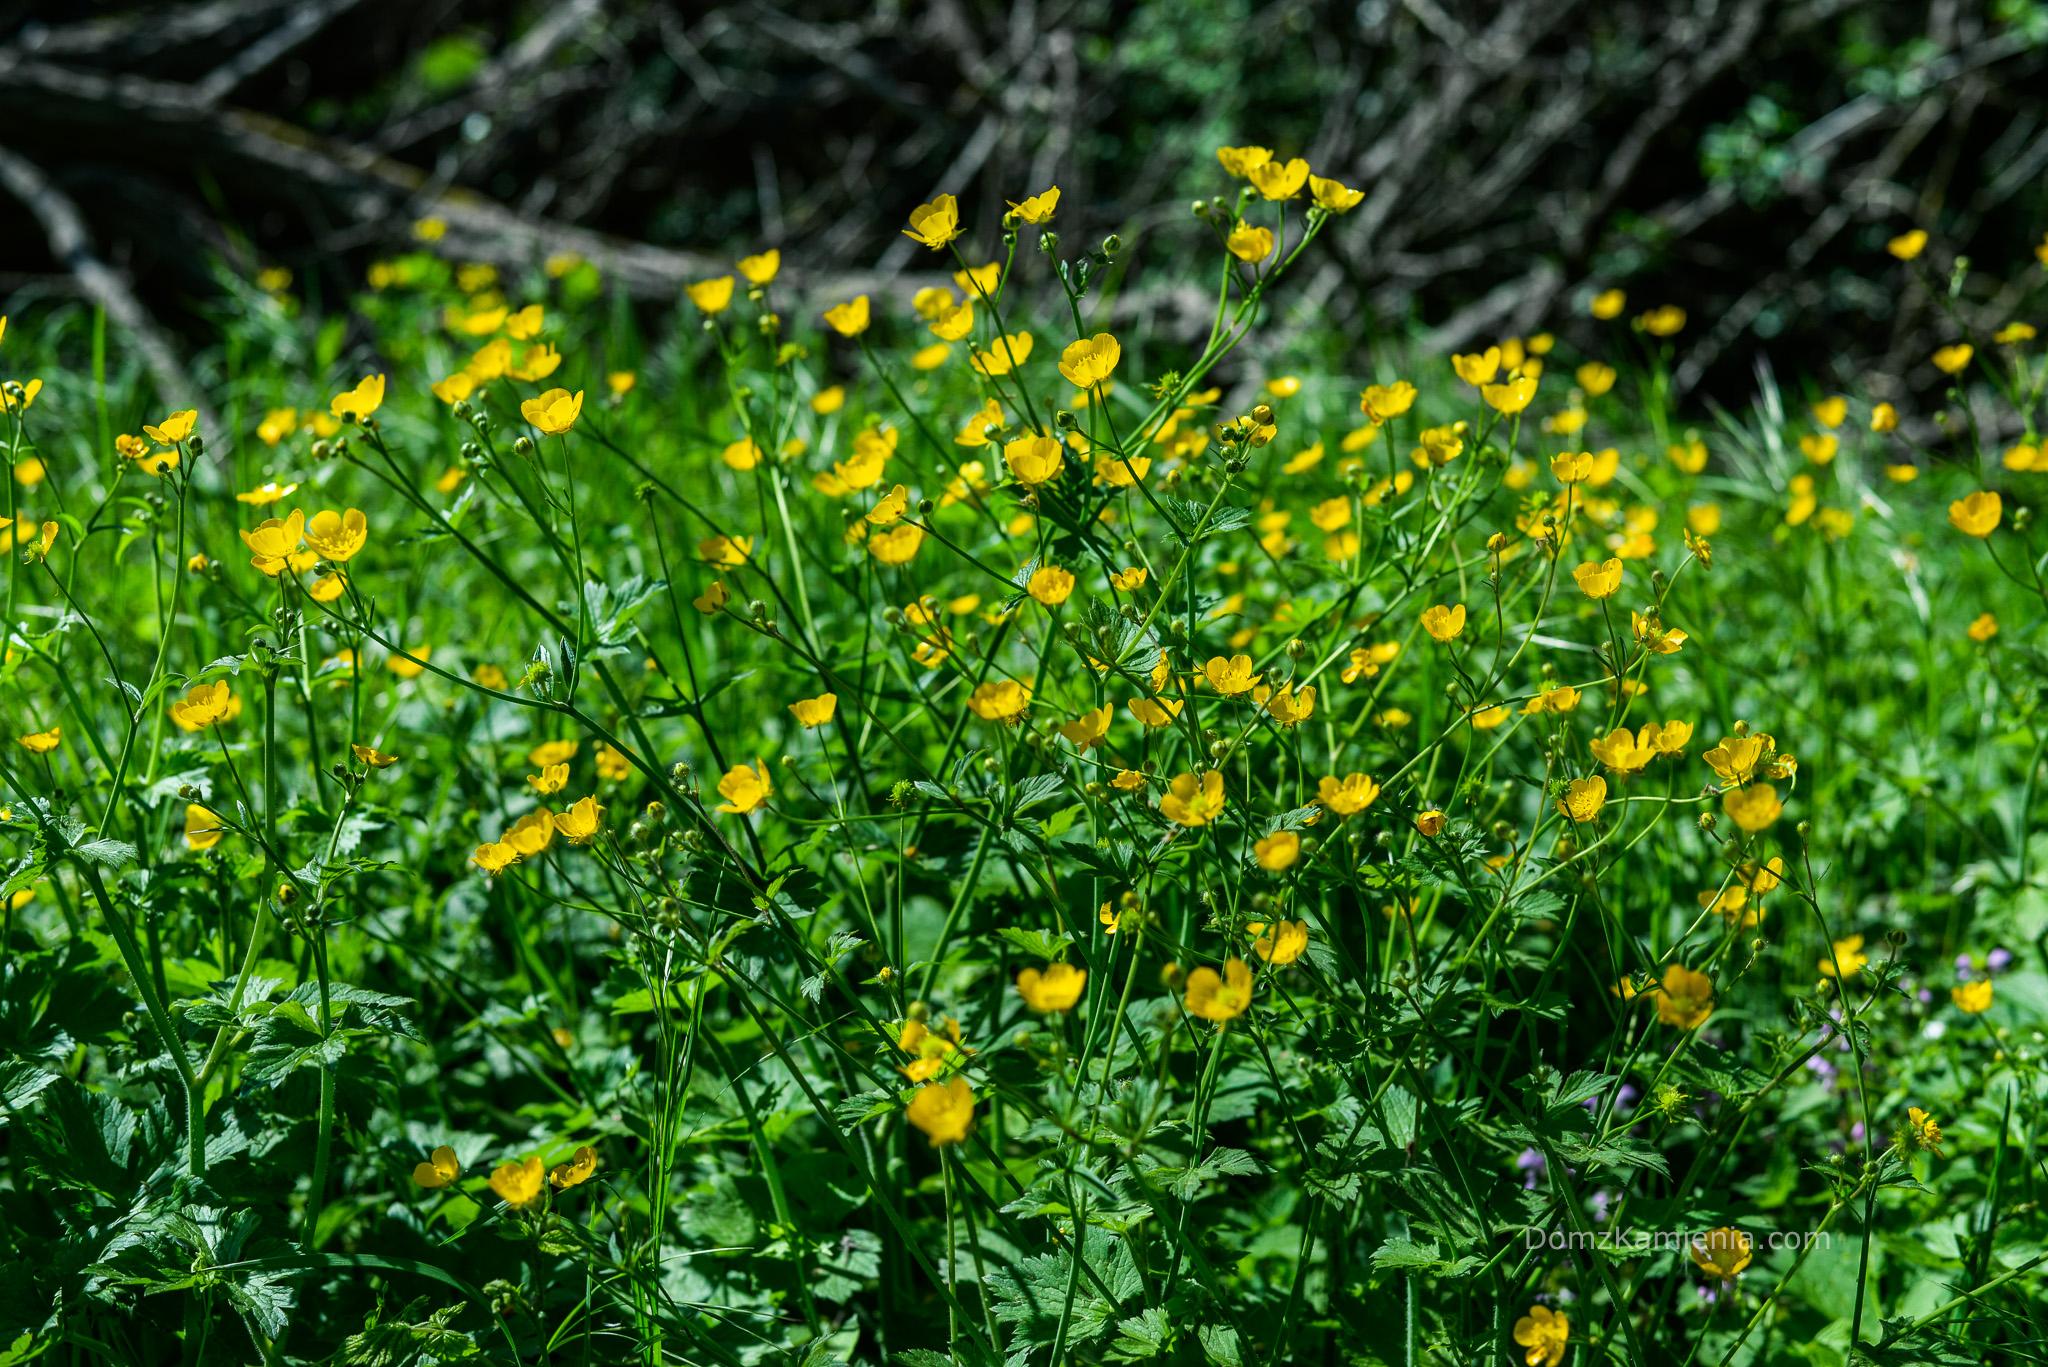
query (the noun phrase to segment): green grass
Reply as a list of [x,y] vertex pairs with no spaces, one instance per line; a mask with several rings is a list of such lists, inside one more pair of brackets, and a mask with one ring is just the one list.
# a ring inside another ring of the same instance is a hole
[[[1221,302],[1210,345],[1125,334],[1111,386],[1084,406],[1057,368],[1100,296],[1066,292],[1028,229],[1001,279],[1002,330],[1036,338],[1018,379],[910,361],[932,339],[907,298],[876,298],[868,331],[840,337],[776,283],[714,315],[634,316],[588,266],[493,282],[419,252],[329,318],[239,282],[193,395],[157,395],[90,311],[43,304],[8,327],[0,373],[44,388],[6,418],[23,535],[7,583],[9,735],[62,734],[54,750],[7,747],[7,959],[0,985],[0,1350],[53,1362],[1449,1362],[1500,1361],[1536,1307],[1567,1316],[1571,1361],[1842,1364],[1859,1329],[1870,1361],[2040,1361],[2044,976],[2042,609],[2030,472],[1977,430],[1994,409],[2030,437],[2047,377],[2038,347],[1982,339],[1932,446],[1878,431],[1854,395],[1825,464],[1801,455],[1823,394],[1765,392],[1747,413],[1669,412],[1666,344],[1621,316],[1545,353],[1533,404],[1505,416],[1441,360],[1379,345],[1373,374],[1340,373],[1343,338],[1311,330],[1269,354],[1292,276],[1201,266]],[[260,573],[240,532],[292,510],[362,510],[368,539],[348,560]],[[553,375],[490,378],[457,405],[430,393],[488,339],[495,303],[542,305]],[[1754,1239],[1753,1261],[1723,1286],[1678,1246],[1556,1248],[1543,1236],[1734,1228]],[[1007,477],[1033,425],[1094,444],[1034,490]],[[114,442],[187,408],[198,424],[162,477]],[[1688,722],[1680,751],[1602,772],[1614,731]],[[1059,960],[1087,972],[1070,1010],[1033,1012],[1016,980]],[[1703,907],[1773,858],[1785,874],[1752,925]],[[585,397],[565,434],[529,427],[520,405],[559,384]],[[1236,654],[1312,712],[1214,687]],[[1949,504],[1990,487],[2004,508],[1986,540],[1951,526]],[[833,497],[815,479],[880,448],[895,447],[874,484]],[[389,379],[371,422],[330,420],[330,401],[371,374]],[[1292,258],[1320,216],[1244,202]],[[521,817],[602,811],[514,861]],[[219,682],[240,710],[187,731],[170,712]],[[595,1173],[516,1208],[536,1176],[589,1148]],[[1626,550],[1620,591],[1595,601],[1571,571]],[[1360,391],[1403,380],[1419,395],[1373,429]],[[1153,461],[1131,488],[1092,483],[1099,453]],[[1989,1011],[1960,1012],[1948,989],[1987,974],[2001,949]],[[1614,450],[1586,483],[1560,484],[1554,455]],[[1710,767],[1751,733],[1771,774]],[[1369,806],[1316,800],[1352,773],[1374,780]],[[1570,783],[1600,775],[1605,803],[1563,814]],[[1424,609],[1463,604],[1462,632],[1432,640]],[[1673,653],[1647,649],[1636,615],[1686,633]],[[1712,980],[1712,1015],[1677,1001],[1689,970]],[[1026,591],[1044,566],[1073,573],[1071,597]],[[801,727],[788,706],[829,693],[831,720]],[[1160,694],[1181,709],[1143,726],[1127,702]],[[1574,372],[1594,361],[1619,379],[1584,399]],[[744,564],[717,567],[717,537],[749,539]],[[269,507],[236,500],[269,481],[297,488]],[[1941,1126],[1938,1154],[1907,1123],[1915,1106]],[[901,483],[902,522],[864,516]],[[445,1145],[462,1174],[418,1183]]]

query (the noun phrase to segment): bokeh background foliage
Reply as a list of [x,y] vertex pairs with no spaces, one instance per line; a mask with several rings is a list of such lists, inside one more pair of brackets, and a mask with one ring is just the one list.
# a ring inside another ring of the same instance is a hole
[[[1068,233],[1123,233],[1139,266],[1201,240],[1184,207],[1203,190],[1212,146],[1254,140],[1366,189],[1368,203],[1327,238],[1305,293],[1345,347],[1418,331],[1434,350],[1564,324],[1594,284],[1636,287],[1712,320],[1680,348],[1675,387],[1746,402],[1759,346],[1790,372],[1923,392],[1937,385],[1922,361],[1941,311],[1871,269],[1872,250],[1904,223],[1935,229],[1948,250],[1988,261],[2022,260],[2048,171],[2042,81],[2048,10],[2027,0],[1921,4],[1871,0],[1450,3],[1042,0],[690,5],[578,0],[542,7],[481,0],[218,0],[214,4],[84,5],[14,0],[4,18],[6,146],[37,162],[82,211],[98,253],[135,276],[144,299],[185,327],[217,292],[207,262],[223,254],[290,264],[317,298],[332,297],[445,194],[477,195],[508,213],[454,220],[464,251],[523,266],[594,231],[655,248],[620,277],[648,299],[671,299],[697,251],[781,246],[804,272],[838,275],[913,264],[897,226],[911,207],[947,190],[989,231],[1020,184],[1062,184],[1069,197]],[[52,286],[45,223],[9,204],[0,225],[12,286]],[[1123,306],[1168,327],[1200,327],[1201,309],[1164,279]],[[1963,303],[1994,315],[2003,304],[1970,292]]]

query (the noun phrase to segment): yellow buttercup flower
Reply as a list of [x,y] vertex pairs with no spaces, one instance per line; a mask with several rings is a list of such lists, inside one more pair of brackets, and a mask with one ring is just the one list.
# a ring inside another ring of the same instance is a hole
[[1120,360],[1120,345],[1110,333],[1099,333],[1090,339],[1078,340],[1065,348],[1058,369],[1062,376],[1080,389],[1091,389],[1107,381]]
[[1514,1341],[1527,1350],[1525,1360],[1528,1367],[1560,1367],[1564,1359],[1569,1335],[1569,1321],[1567,1316],[1542,1306],[1534,1306],[1527,1315],[1517,1320],[1513,1329]]
[[978,686],[968,700],[969,709],[982,719],[1007,723],[1020,719],[1029,706],[1032,692],[1030,686],[1011,679],[1003,679],[984,682]]
[[1942,1157],[1940,1145],[1944,1142],[1940,1128],[1931,1115],[1917,1107],[1909,1107],[1908,1118],[1909,1131],[1914,1141],[1921,1147]]
[[753,768],[743,763],[733,767],[718,781],[717,792],[727,800],[716,808],[719,812],[742,815],[750,813],[764,805],[773,793],[765,761],[758,759]]
[[1133,716],[1148,728],[1157,729],[1169,726],[1178,716],[1184,704],[1181,700],[1164,698],[1148,699],[1133,698],[1128,701],[1127,705]]
[[1674,963],[1668,967],[1653,999],[1660,1022],[1688,1031],[1697,1028],[1710,1016],[1714,1006],[1713,983],[1709,977]]
[[952,194],[940,194],[930,204],[921,205],[909,214],[910,228],[903,231],[906,235],[933,250],[942,249],[960,235],[961,230],[956,199]]
[[697,548],[699,558],[713,565],[732,567],[745,564],[750,557],[753,541],[752,537],[730,537],[719,535],[707,538],[699,542]]
[[496,875],[519,860],[519,852],[508,843],[500,842],[488,842],[477,847],[470,857],[470,862],[475,864],[487,875]]
[[566,389],[556,388],[547,391],[537,398],[524,401],[521,405],[521,414],[531,424],[547,435],[563,435],[572,428],[580,415],[584,394],[579,390],[572,396]]
[[814,729],[833,720],[836,711],[837,697],[835,693],[827,692],[811,699],[802,699],[787,708],[798,723],[807,729]]
[[1341,781],[1333,776],[1326,776],[1319,780],[1317,802],[1341,816],[1356,814],[1370,806],[1381,792],[1380,786],[1370,777],[1361,773],[1351,773]]
[[548,1173],[548,1180],[555,1189],[562,1190],[581,1184],[594,1174],[598,1163],[596,1150],[589,1146],[578,1146],[569,1161],[551,1168]]
[[1311,175],[1309,179],[1309,187],[1316,205],[1331,213],[1345,213],[1356,207],[1365,198],[1362,191],[1352,189],[1335,180]]
[[1267,696],[1264,686],[1254,690],[1254,700],[1263,704],[1267,712],[1282,726],[1293,727],[1313,715],[1317,693],[1314,685],[1302,685],[1298,691],[1290,684]]
[[1217,691],[1227,696],[1234,696],[1251,690],[1259,680],[1253,673],[1253,662],[1248,655],[1240,654],[1229,658],[1213,657],[1204,668],[1204,676]]
[[196,851],[212,848],[219,843],[225,833],[225,826],[217,813],[199,803],[189,803],[186,808],[186,820],[184,837],[188,847]]
[[685,292],[695,306],[708,315],[714,315],[730,307],[736,284],[731,276],[723,276],[713,279],[686,285]]
[[1034,487],[1058,478],[1064,467],[1063,447],[1053,438],[1033,435],[1011,441],[1004,445],[1004,460],[1012,476],[1025,485]]
[[551,810],[543,806],[520,818],[504,833],[502,841],[518,858],[528,858],[543,853],[551,846],[556,830],[554,815]]
[[[157,425],[144,425],[144,431],[153,440],[165,445],[175,445],[189,437],[196,427],[197,410],[184,410],[172,414]],[[381,397],[381,380],[378,391]]]
[[[1612,771],[1625,774],[1642,770],[1658,753],[1647,740],[1633,734],[1625,727],[1618,727],[1605,738],[1597,738],[1589,743],[1589,749],[1595,758]],[[1655,735],[1654,723],[1647,729]]]
[[1463,604],[1448,607],[1440,604],[1426,609],[1421,616],[1421,625],[1432,638],[1441,643],[1447,643],[1458,637],[1464,629],[1466,622],[1466,610]]
[[267,518],[253,530],[238,529],[239,534],[252,553],[251,565],[266,576],[275,577],[285,568],[288,558],[296,553],[303,538],[305,519],[302,511],[295,510],[286,518]]
[[1582,824],[1597,819],[1603,808],[1608,794],[1605,778],[1597,774],[1590,777],[1572,780],[1557,801],[1558,810],[1576,823]]
[[1522,412],[1534,398],[1538,385],[1537,377],[1526,374],[1502,384],[1488,384],[1481,387],[1481,397],[1486,404],[1505,415],[1513,415]]
[[240,713],[240,702],[232,694],[224,680],[210,684],[204,683],[195,685],[187,691],[185,697],[170,704],[168,711],[173,721],[183,730],[190,732],[203,729]]
[[1862,952],[1865,941],[1864,935],[1857,934],[1832,941],[1832,952],[1821,956],[1817,962],[1818,969],[1823,977],[1847,979],[1856,976],[1867,963],[1869,956]]
[[416,1185],[426,1190],[437,1190],[448,1186],[460,1178],[462,1169],[454,1149],[446,1145],[435,1148],[428,1161],[417,1164],[413,1172],[413,1179]]
[[1298,158],[1291,159],[1284,163],[1270,158],[1246,168],[1246,177],[1267,201],[1284,201],[1297,196],[1309,178],[1309,167],[1305,160]]
[[1306,951],[1309,941],[1308,928],[1305,921],[1280,920],[1270,928],[1255,927],[1254,951],[1264,961],[1275,967],[1283,967],[1298,961]]
[[353,744],[350,749],[357,760],[372,768],[381,769],[390,767],[398,762],[398,756],[384,753],[369,745]]
[[1608,598],[1618,591],[1622,581],[1624,570],[1623,562],[1616,557],[1603,562],[1584,562],[1573,571],[1573,576],[1579,587],[1587,596],[1596,600]]
[[[353,389],[344,391],[333,398],[330,405],[330,413],[337,418],[354,417],[358,422],[367,419],[380,407],[386,393],[386,381],[382,373],[364,378]],[[167,440],[159,436],[157,440]]]
[[1613,319],[1622,313],[1626,304],[1626,293],[1619,289],[1609,289],[1594,296],[1589,305],[1589,312],[1594,318],[1605,321]]
[[251,491],[239,493],[235,495],[237,501],[258,506],[266,506],[277,502],[295,492],[299,486],[294,484],[280,486],[272,480]]
[[1969,343],[1961,343],[1941,347],[1935,351],[1931,359],[1936,368],[1950,376],[1956,376],[1968,366],[1974,355],[1974,349]]
[[367,525],[365,515],[358,509],[351,508],[339,514],[331,510],[321,510],[306,524],[303,535],[307,546],[324,559],[344,564],[363,548],[367,539]]
[[927,1136],[933,1148],[963,1142],[968,1134],[973,1116],[974,1096],[965,1078],[957,1074],[945,1083],[931,1082],[920,1088],[906,1109],[906,1118]]
[[1667,304],[1657,307],[1639,316],[1633,321],[1636,328],[1656,337],[1663,338],[1673,336],[1685,327],[1688,313],[1682,308]]
[[1757,783],[1748,787],[1726,792],[1723,796],[1723,810],[1745,832],[1754,834],[1766,829],[1776,821],[1784,807],[1771,783]]
[[[597,833],[600,826],[603,808],[593,797],[585,796],[554,817],[554,828],[573,844],[584,844]],[[600,750],[600,771],[604,768]]]
[[1183,773],[1172,779],[1169,792],[1160,797],[1160,811],[1168,820],[1185,827],[1193,828],[1205,825],[1221,813],[1226,805],[1222,773],[1210,769],[1199,776],[1191,772]]
[[736,264],[741,275],[753,286],[765,286],[773,281],[778,273],[781,262],[779,250],[771,249],[765,252],[740,259]]
[[1054,566],[1044,566],[1034,572],[1027,584],[1027,591],[1030,596],[1044,606],[1050,608],[1063,604],[1071,594],[1076,582],[1075,577],[1070,571]]
[[1099,707],[1083,713],[1074,721],[1062,724],[1058,729],[1059,734],[1071,744],[1084,752],[1104,741],[1114,715],[1112,704],[1104,704]]
[[508,367],[506,374],[521,381],[532,382],[546,378],[559,368],[562,358],[560,352],[549,343],[526,348],[518,364]]
[[1890,239],[1886,245],[1887,251],[1896,258],[1905,261],[1913,260],[1922,252],[1929,239],[1929,234],[1924,230],[1916,228]]
[[999,378],[1010,374],[1014,367],[1024,363],[1034,350],[1033,334],[1020,332],[998,337],[986,349],[974,348],[970,350],[969,364],[980,374],[993,378]]
[[1054,186],[1021,202],[1009,201],[1011,212],[1021,223],[1036,226],[1047,222],[1056,211],[1060,196],[1059,188]]
[[1300,838],[1296,832],[1282,830],[1254,841],[1254,857],[1260,867],[1272,872],[1281,872],[1291,867],[1298,861],[1301,850]]
[[1481,387],[1493,383],[1500,369],[1502,356],[1500,347],[1494,346],[1482,353],[1462,354],[1452,356],[1453,366],[1460,379],[1475,387]]
[[545,1165],[540,1157],[532,1156],[522,1160],[507,1161],[496,1168],[489,1179],[489,1187],[512,1209],[523,1209],[537,1203],[545,1189]]
[[1429,809],[1417,814],[1414,824],[1418,832],[1426,838],[1434,838],[1441,835],[1447,824],[1447,816],[1443,811],[1436,809]]
[[954,272],[953,278],[964,293],[984,296],[992,294],[1001,282],[1003,269],[1001,263],[992,261],[981,267]]
[[1237,228],[1227,236],[1225,246],[1230,253],[1246,263],[1256,265],[1272,255],[1275,245],[1275,238],[1270,229],[1246,225]]
[[1988,979],[1980,978],[1959,985],[1951,989],[1952,1003],[1961,1011],[1967,1014],[1980,1014],[1989,1008],[1994,998],[1994,984]]
[[569,766],[565,763],[545,766],[540,773],[528,776],[526,782],[542,795],[553,794],[565,787],[569,777]]
[[744,437],[723,447],[719,457],[729,468],[738,471],[752,470],[761,462],[763,455],[760,447],[749,437]]
[[1773,742],[1765,734],[1726,737],[1702,756],[1724,784],[1738,785],[1750,782]]
[[1418,392],[1412,383],[1400,381],[1388,386],[1374,385],[1361,392],[1360,410],[1370,417],[1375,424],[1381,424],[1393,417],[1406,413],[1412,406]]
[[1272,158],[1270,150],[1262,147],[1249,146],[1241,148],[1219,147],[1215,153],[1224,170],[1234,178],[1245,179],[1253,167],[1265,164]]
[[862,295],[853,300],[834,307],[823,314],[824,321],[837,332],[844,336],[855,337],[866,331],[870,325],[870,306],[868,296]]
[[538,335],[545,328],[545,308],[539,304],[531,304],[509,314],[505,320],[504,327],[509,337],[515,340],[528,340]]
[[1999,526],[2002,516],[2002,499],[1996,491],[1976,491],[1949,505],[1949,522],[1957,529],[1973,537],[1986,538]]
[[581,742],[573,738],[540,743],[529,751],[528,762],[538,768],[543,768],[557,764],[565,764],[579,752]]
[[1847,400],[1837,396],[1813,402],[1810,406],[1810,410],[1818,423],[1823,427],[1831,429],[1838,427],[1845,421],[1847,414]]
[[870,538],[868,544],[870,554],[880,563],[893,566],[905,565],[914,558],[921,546],[926,534],[922,527],[912,523],[904,522]]
[[1746,1232],[1730,1227],[1720,1227],[1694,1237],[1690,1246],[1691,1257],[1709,1278],[1728,1281],[1743,1271],[1751,1261],[1753,1246],[1751,1238]]
[[430,657],[431,645],[420,643],[392,653],[387,659],[386,663],[389,670],[403,679],[415,678],[425,671],[425,661]]
[[1253,985],[1250,967],[1240,959],[1228,957],[1221,973],[1206,966],[1199,967],[1188,975],[1183,1004],[1188,1013],[1221,1025],[1238,1018],[1248,1010],[1253,1001]]
[[1049,964],[1044,971],[1026,967],[1016,978],[1017,991],[1031,1011],[1042,1013],[1061,1012],[1072,1009],[1084,989],[1087,975],[1085,970],[1063,962]]

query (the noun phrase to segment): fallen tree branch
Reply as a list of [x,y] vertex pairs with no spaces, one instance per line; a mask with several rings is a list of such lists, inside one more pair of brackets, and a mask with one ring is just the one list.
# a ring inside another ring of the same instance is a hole
[[[128,334],[155,380],[160,401],[175,407],[200,403],[199,393],[163,329],[136,298],[125,280],[95,255],[85,220],[74,203],[32,161],[0,146],[0,186],[27,208],[42,226],[52,255],[116,326]],[[219,432],[218,423],[201,407],[208,431]]]

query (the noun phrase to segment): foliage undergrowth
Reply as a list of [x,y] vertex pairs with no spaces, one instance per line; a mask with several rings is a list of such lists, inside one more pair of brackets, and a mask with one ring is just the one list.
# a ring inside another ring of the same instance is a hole
[[[2043,590],[2030,510],[2044,364],[2027,328],[1958,341],[1938,424],[1813,391],[1686,423],[1662,399],[1677,310],[1592,298],[1597,355],[1534,336],[1444,362],[1383,347],[1368,375],[1337,374],[1325,325],[1287,301],[1288,269],[1355,196],[1250,149],[1224,149],[1241,192],[1197,207],[1216,230],[1215,324],[1202,346],[1111,332],[1119,243],[1075,254],[1048,231],[1057,195],[1017,205],[989,262],[941,198],[911,223],[954,283],[784,315],[772,253],[700,286],[651,340],[587,263],[553,259],[517,281],[420,251],[379,264],[346,316],[304,316],[277,274],[244,286],[199,394],[150,396],[89,311],[46,307],[4,336],[14,524],[7,581],[6,958],[0,992],[0,1354],[62,1362],[1558,1362],[2041,1361],[2044,848],[2030,824],[2043,748]],[[1902,237],[1894,271],[1928,270],[1940,247]]]

